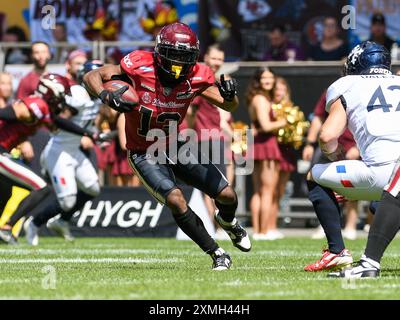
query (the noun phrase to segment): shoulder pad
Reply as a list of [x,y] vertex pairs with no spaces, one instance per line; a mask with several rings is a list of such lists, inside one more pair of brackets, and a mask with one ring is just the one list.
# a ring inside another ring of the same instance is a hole
[[140,71],[146,72],[154,71],[153,62],[153,56],[152,52],[137,50],[128,54],[121,60],[120,64],[122,69],[128,74],[134,74]]
[[336,81],[328,88],[326,96],[326,111],[329,112],[331,105],[338,99],[343,95],[352,87],[358,76],[346,76],[341,78]]

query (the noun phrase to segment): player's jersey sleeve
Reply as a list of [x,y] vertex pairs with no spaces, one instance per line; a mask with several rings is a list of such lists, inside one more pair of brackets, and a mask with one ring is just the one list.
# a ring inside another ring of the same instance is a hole
[[[132,77],[136,75],[137,71],[140,68],[144,69],[142,68],[150,67],[153,63],[152,53],[145,51],[137,50],[128,54],[121,59],[120,64],[122,70],[127,74]],[[144,71],[146,71],[145,68]]]
[[207,87],[212,86],[215,82],[215,78],[214,74],[211,69],[207,66],[203,66],[205,67],[205,72],[204,70],[205,76],[205,84]]
[[31,96],[23,98],[21,100],[27,107],[30,111],[33,116],[39,121],[43,123],[52,123],[52,121],[49,107],[46,102],[42,99],[34,96]]
[[353,76],[347,76],[341,78],[336,81],[328,88],[326,98],[326,105],[325,109],[328,113],[330,110],[330,108],[333,103],[347,92],[350,90],[354,83],[355,79]]
[[207,66],[203,64],[196,64],[192,78],[191,77],[193,87],[200,93],[205,90],[209,87],[213,85],[215,81],[215,78],[213,73],[211,69]]
[[91,103],[92,101],[86,89],[79,85],[74,85],[72,86],[71,87],[71,95],[66,95],[66,104],[78,110],[87,105]]

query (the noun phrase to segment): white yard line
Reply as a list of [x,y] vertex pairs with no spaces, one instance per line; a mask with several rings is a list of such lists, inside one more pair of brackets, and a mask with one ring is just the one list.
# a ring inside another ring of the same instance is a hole
[[68,254],[91,254],[95,255],[100,254],[98,255],[109,254],[156,254],[166,252],[162,250],[148,249],[77,249],[71,248],[49,249],[33,248],[28,249],[17,248],[9,249],[0,249],[0,254],[26,255],[39,254],[47,255]]
[[45,259],[47,258],[29,259],[23,259],[18,258],[14,259],[0,259],[0,264],[11,264],[15,263],[19,264],[24,263],[171,263],[180,262],[180,259],[165,259],[149,258],[145,259],[133,258],[76,258],[53,258]]

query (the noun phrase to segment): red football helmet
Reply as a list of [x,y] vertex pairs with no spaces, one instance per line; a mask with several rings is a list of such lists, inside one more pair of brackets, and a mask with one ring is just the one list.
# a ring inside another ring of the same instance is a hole
[[157,66],[175,79],[184,79],[191,72],[199,57],[199,41],[196,35],[190,27],[182,23],[176,22],[163,27],[156,38],[156,43],[154,55]]
[[65,95],[71,94],[69,82],[67,78],[57,74],[50,73],[44,75],[40,77],[38,86],[36,91],[41,97],[48,104],[52,111],[58,114],[63,109],[65,102]]

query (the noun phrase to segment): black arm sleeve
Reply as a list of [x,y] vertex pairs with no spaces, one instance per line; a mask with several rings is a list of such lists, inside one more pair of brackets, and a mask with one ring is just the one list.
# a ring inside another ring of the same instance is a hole
[[71,121],[70,120],[59,117],[54,117],[54,122],[58,128],[66,131],[72,133],[82,136],[85,136],[92,137],[94,133],[77,125]]
[[14,109],[10,106],[0,109],[0,118],[1,120],[10,121],[17,121],[16,113],[15,113]]

